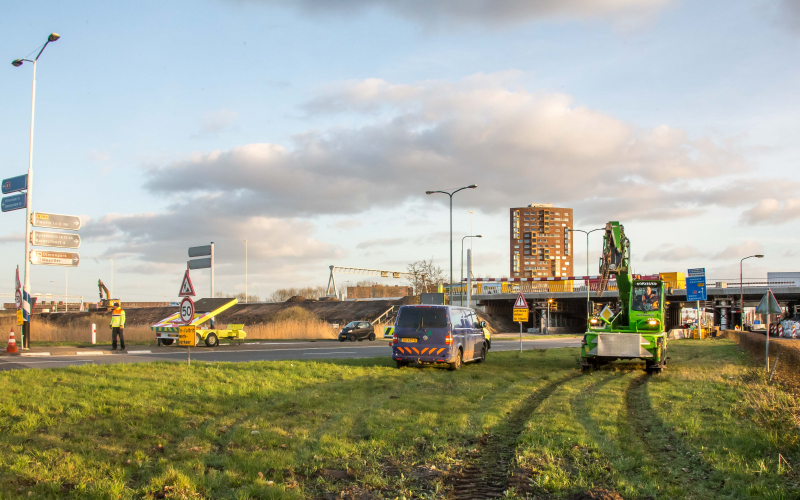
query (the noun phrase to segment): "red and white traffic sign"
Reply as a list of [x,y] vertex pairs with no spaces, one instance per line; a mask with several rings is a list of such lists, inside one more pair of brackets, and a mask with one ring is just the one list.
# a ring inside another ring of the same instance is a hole
[[513,308],[521,308],[528,309],[528,305],[522,293],[519,293],[514,305]]
[[21,292],[18,288],[15,293],[15,301],[16,307],[17,309],[21,309],[22,305],[22,296]]
[[180,307],[180,318],[183,323],[188,325],[193,321],[194,317],[194,312],[195,310],[193,300],[189,297],[185,297],[182,301]]
[[183,297],[196,296],[189,274],[189,270],[187,269],[184,276],[181,286],[180,291],[178,295]]
[[19,275],[19,266],[17,266],[16,273],[15,284],[15,288],[16,290],[20,290],[21,289],[21,285]]

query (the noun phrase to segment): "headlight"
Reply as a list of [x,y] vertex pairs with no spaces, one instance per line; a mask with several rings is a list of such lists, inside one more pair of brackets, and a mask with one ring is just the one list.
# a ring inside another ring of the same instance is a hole
[[657,320],[653,319],[650,319],[648,322],[649,325],[655,325],[657,324]]
[[597,324],[598,322],[596,318],[592,318],[590,321],[591,324]]

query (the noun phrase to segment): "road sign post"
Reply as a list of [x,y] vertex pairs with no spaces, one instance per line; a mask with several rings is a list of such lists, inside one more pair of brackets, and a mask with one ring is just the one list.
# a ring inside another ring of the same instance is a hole
[[42,246],[59,248],[78,249],[80,246],[81,240],[79,234],[50,232],[44,231],[37,231],[33,230],[31,237],[31,241],[34,246]]
[[3,212],[7,212],[25,208],[27,207],[27,202],[26,193],[22,193],[2,198],[2,202],[0,204],[0,208]]
[[22,175],[2,180],[2,194],[8,194],[12,193],[26,190],[28,186],[27,181],[27,173]]
[[769,352],[770,322],[770,314],[776,314],[778,315],[783,314],[781,308],[770,288],[765,293],[756,309],[756,314],[766,315],[766,372],[768,376],[770,371],[769,362]]
[[[199,269],[210,268],[210,297],[214,299],[214,242],[209,243],[211,244],[195,247],[190,247],[188,250],[188,256],[191,258],[208,256],[208,258],[191,260],[187,261],[187,269]],[[212,329],[215,325],[215,318],[211,317],[211,321]]]
[[34,227],[38,227],[60,229],[72,230],[76,231],[80,229],[82,224],[80,217],[67,215],[38,212],[34,212],[32,215],[32,223]]
[[178,346],[187,346],[187,366],[190,366],[190,350],[191,346],[195,344],[196,340],[196,326],[192,325],[187,325],[185,326],[179,326],[179,333]]
[[528,305],[522,293],[519,293],[513,307],[513,313],[512,320],[515,322],[519,322],[520,326],[519,346],[520,354],[522,351],[522,337],[523,323],[528,321],[528,314],[529,312]]
[[697,301],[697,332],[698,338],[702,338],[702,321],[701,316],[700,301],[707,301],[707,290],[705,272],[705,268],[687,269],[686,286],[687,302]]
[[80,261],[80,257],[78,253],[72,252],[62,252],[50,251],[34,250],[31,251],[30,260],[31,263],[37,265],[61,266],[68,267],[77,267]]

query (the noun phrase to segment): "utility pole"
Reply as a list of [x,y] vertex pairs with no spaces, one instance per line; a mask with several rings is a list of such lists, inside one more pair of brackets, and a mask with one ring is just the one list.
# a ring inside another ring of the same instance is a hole
[[245,303],[248,303],[248,277],[247,258],[248,260],[247,253],[247,239],[244,240],[245,246],[245,297],[244,299]]

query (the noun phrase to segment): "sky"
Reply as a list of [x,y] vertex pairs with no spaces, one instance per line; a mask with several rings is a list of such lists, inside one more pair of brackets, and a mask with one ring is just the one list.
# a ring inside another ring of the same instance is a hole
[[[767,271],[800,271],[799,93],[800,4],[790,0],[470,0],[292,0],[177,0],[130,2],[18,2],[8,5],[0,22],[0,49],[8,61],[28,56],[55,31],[63,38],[49,45],[37,63],[33,210],[82,216],[79,268],[31,266],[32,292],[97,297],[97,279],[113,285],[113,294],[127,301],[176,300],[189,246],[216,243],[215,291],[238,294],[245,290],[245,238],[248,293],[267,297],[275,288],[326,285],[329,265],[403,271],[410,262],[429,258],[449,272],[449,197],[426,192],[478,185],[453,197],[454,275],[460,276],[462,236],[474,234],[475,276],[508,276],[509,208],[542,202],[574,208],[575,228],[594,229],[613,219],[621,221],[631,242],[634,272],[647,274],[705,267],[710,279],[736,281],[741,257],[763,252],[765,258],[745,262],[745,278],[766,277]],[[0,69],[0,174],[5,178],[26,173],[30,134],[31,64]],[[7,276],[4,302],[11,302],[14,269],[24,263],[24,210],[0,214],[0,275]],[[590,274],[596,274],[602,239],[597,232],[589,240]],[[576,236],[575,274],[586,272],[586,240]],[[210,293],[209,271],[199,269],[191,274],[200,297]],[[339,283],[364,278],[340,274]]]

